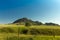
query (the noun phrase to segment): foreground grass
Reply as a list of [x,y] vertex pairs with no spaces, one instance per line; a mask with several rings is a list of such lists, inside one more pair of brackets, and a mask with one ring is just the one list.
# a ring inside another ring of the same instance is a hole
[[[56,36],[53,36],[53,35],[40,35],[40,34],[38,34],[36,35],[35,33],[32,33],[35,34],[35,35],[31,35],[29,31],[31,30],[34,29],[32,32],[34,32],[35,31],[37,33],[37,31],[40,31],[40,32],[48,32],[48,34],[49,34],[49,32],[53,32],[54,33],[52,30],[54,29],[54,31],[56,31],[59,34],[60,31],[60,26],[46,26],[46,25],[41,25],[41,26],[30,26],[30,27],[26,27],[22,25],[0,25],[0,40],[60,40],[60,36],[56,35]],[[27,29],[28,30],[28,33],[27,34],[24,34],[24,30],[26,30]],[[35,30],[35,29],[37,29]],[[36,31],[36,30],[38,30]],[[50,30],[48,31],[48,30]],[[42,29],[42,30],[41,29]],[[41,30],[41,31],[40,30]],[[18,34],[19,33],[19,34]]]
[[50,36],[48,36],[44,35],[46,36],[42,35],[27,35],[21,34],[18,36],[17,34],[13,33],[0,33],[0,40],[60,40],[60,36],[54,36],[56,37]]

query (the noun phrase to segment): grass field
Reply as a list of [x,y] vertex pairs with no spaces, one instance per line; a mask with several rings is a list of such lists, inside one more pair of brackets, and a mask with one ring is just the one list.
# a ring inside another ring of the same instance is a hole
[[[59,35],[60,35],[60,26],[46,26],[46,25],[40,25],[40,26],[30,26],[30,27],[26,27],[22,25],[8,25],[6,24],[6,25],[0,25],[0,40],[60,40],[60,36]],[[27,33],[25,33],[26,31],[25,30],[28,30],[28,32]],[[40,34],[39,33],[37,33],[37,31],[40,32]],[[52,34],[55,33],[55,35],[52,35]],[[35,28],[37,31],[35,31]],[[49,33],[52,33],[51,35]],[[33,31],[32,29],[34,29]],[[53,29],[55,30],[53,31]],[[31,32],[32,34],[30,34]],[[46,35],[45,33],[47,33]],[[54,32],[52,33],[52,32]],[[33,33],[32,32],[33,32]],[[33,35],[34,34],[34,35]]]

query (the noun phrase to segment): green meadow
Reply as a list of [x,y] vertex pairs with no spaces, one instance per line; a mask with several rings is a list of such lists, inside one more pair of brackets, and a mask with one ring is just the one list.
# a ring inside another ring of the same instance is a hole
[[27,27],[23,25],[17,25],[13,24],[9,25],[5,24],[7,25],[0,25],[0,40],[60,40],[60,26],[50,26],[44,25],[36,26],[38,25],[34,26],[29,26]]

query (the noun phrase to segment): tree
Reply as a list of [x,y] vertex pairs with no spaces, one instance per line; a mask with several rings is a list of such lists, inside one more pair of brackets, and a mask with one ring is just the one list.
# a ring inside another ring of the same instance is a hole
[[35,21],[36,25],[42,25],[44,23],[37,21]]
[[54,25],[58,26],[58,24],[52,23],[45,23],[45,25]]
[[25,25],[26,26],[31,26],[31,23],[30,22],[26,22]]

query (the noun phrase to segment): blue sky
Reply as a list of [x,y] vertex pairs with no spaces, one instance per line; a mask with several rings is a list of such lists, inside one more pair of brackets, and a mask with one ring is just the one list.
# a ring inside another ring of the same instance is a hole
[[33,20],[37,20],[43,22],[51,22],[55,23],[60,24],[60,0],[0,0],[0,24],[10,23],[20,18],[26,17],[32,19]]

